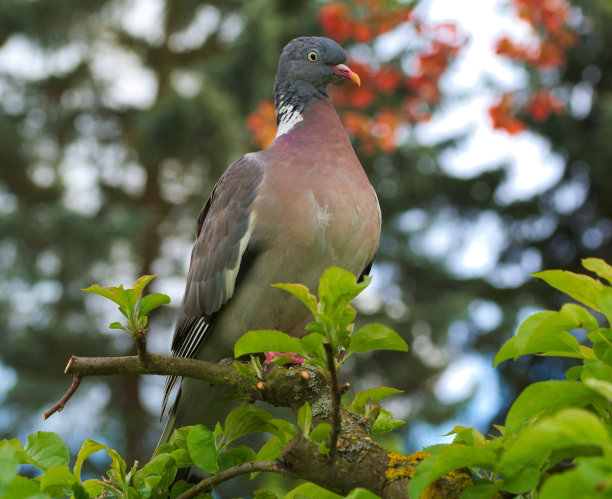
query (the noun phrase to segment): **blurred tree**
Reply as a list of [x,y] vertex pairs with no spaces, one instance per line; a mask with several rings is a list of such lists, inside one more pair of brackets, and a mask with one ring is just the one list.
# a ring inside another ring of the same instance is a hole
[[[563,177],[539,198],[503,204],[496,195],[507,174],[503,164],[466,180],[452,176],[440,166],[440,154],[450,150],[465,137],[457,136],[433,145],[420,144],[411,128],[427,121],[444,102],[439,83],[466,40],[451,24],[428,24],[416,15],[412,4],[379,0],[322,3],[291,0],[232,1],[102,2],[38,0],[0,3],[0,44],[18,63],[0,69],[0,234],[0,317],[5,327],[0,361],[19,374],[0,411],[0,435],[29,432],[42,408],[62,395],[68,381],[61,373],[68,355],[118,355],[132,347],[112,334],[99,334],[102,311],[79,290],[93,283],[130,282],[140,274],[160,273],[159,288],[183,280],[197,214],[217,178],[231,161],[251,149],[244,118],[256,145],[266,144],[275,133],[274,114],[269,102],[278,56],[285,43],[297,35],[323,33],[336,39],[349,49],[364,84],[359,89],[337,88],[333,96],[380,199],[384,219],[382,243],[375,270],[383,283],[362,309],[401,332],[412,347],[410,364],[391,355],[373,357],[352,368],[358,386],[385,383],[407,390],[397,417],[440,423],[458,410],[431,394],[437,376],[449,361],[472,348],[490,356],[513,330],[519,310],[546,304],[537,284],[525,283],[526,269],[574,266],[583,254],[609,259],[612,230],[610,198],[605,194],[610,116],[607,41],[612,13],[604,0],[567,5],[556,1],[551,12],[540,10],[536,1],[512,0],[519,16],[532,26],[537,47],[520,47],[507,38],[497,43],[498,54],[526,67],[531,78],[521,93],[505,94],[490,109],[492,125],[513,134],[529,128],[549,139],[565,160]],[[104,415],[87,422],[110,441],[128,459],[150,452],[156,440],[155,417],[144,405],[151,392],[136,377],[101,382],[92,405]],[[454,255],[488,219],[504,230],[498,260],[485,277],[464,275],[452,264]],[[501,367],[505,382],[513,392],[555,365],[533,369],[528,360]],[[165,336],[158,348],[168,350],[174,314],[166,312],[153,321],[153,336]],[[477,309],[488,306],[498,311],[500,318],[487,328],[478,321]],[[390,51],[381,49],[386,36],[401,27],[403,40]],[[580,200],[568,208],[567,196]],[[435,230],[446,235],[439,244]]]

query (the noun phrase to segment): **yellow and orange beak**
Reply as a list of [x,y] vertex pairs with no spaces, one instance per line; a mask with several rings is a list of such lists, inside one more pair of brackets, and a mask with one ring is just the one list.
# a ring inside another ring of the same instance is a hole
[[360,87],[360,77],[347,66],[343,64],[339,64],[337,65],[330,65],[330,67],[334,72],[338,76],[347,79],[351,81]]

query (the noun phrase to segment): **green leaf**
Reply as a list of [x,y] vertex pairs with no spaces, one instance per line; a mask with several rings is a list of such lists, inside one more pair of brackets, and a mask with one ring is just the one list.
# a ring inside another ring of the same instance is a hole
[[112,322],[109,326],[110,329],[120,329],[124,330],[126,329],[121,323],[117,322]]
[[107,448],[107,446],[103,444],[94,441],[88,438],[83,444],[77,456],[73,471],[76,478],[79,482],[81,479],[81,469],[84,462],[88,457],[95,453],[99,451]]
[[456,444],[462,444],[475,447],[486,445],[487,441],[483,435],[479,432],[473,428],[469,427],[459,426],[455,426],[449,433],[444,436],[454,434],[455,436],[453,443]]
[[189,453],[186,449],[182,448],[171,451],[170,455],[176,464],[176,467],[180,468],[185,467],[189,467],[193,465],[193,462]]
[[287,355],[281,355],[277,357],[276,357],[271,360],[270,360],[269,364],[280,366],[283,366],[290,363],[294,362],[294,360],[291,356]]
[[362,414],[365,403],[370,399],[371,399],[377,402],[395,394],[403,393],[403,391],[394,388],[382,387],[371,388],[357,393],[352,403],[348,406],[348,410]]
[[503,481],[499,481],[495,483],[485,482],[487,483],[477,483],[475,480],[476,484],[470,486],[463,490],[461,497],[461,499],[489,499],[496,496],[496,495],[502,488]]
[[42,491],[45,492],[54,497],[60,497],[71,494],[66,492],[66,487],[69,492],[77,481],[75,477],[66,465],[57,465],[48,469],[40,478],[40,486]]
[[240,445],[227,450],[227,451],[220,453],[219,460],[221,462],[228,463],[222,467],[227,468],[232,467],[242,463],[250,461],[254,461],[257,459],[255,451],[249,447],[245,445]]
[[68,465],[69,461],[69,454],[67,446],[57,433],[39,431],[29,435],[25,449],[26,453],[38,464],[44,472],[53,466],[60,465]]
[[586,406],[601,398],[592,389],[577,381],[547,381],[533,383],[526,388],[513,403],[507,415],[505,424],[507,434],[513,434],[519,431],[527,420],[544,412],[554,412],[569,406]]
[[310,442],[324,441],[328,440],[330,435],[331,429],[331,425],[328,423],[319,423],[311,432],[309,438]]
[[558,312],[546,311],[537,313],[529,317],[520,325],[516,335],[504,344],[495,357],[494,366],[505,360],[514,357],[515,359],[522,355],[548,351],[573,352],[581,356],[582,351],[578,342],[574,336],[566,331],[581,328],[589,329],[598,327],[597,322],[593,316],[581,306],[567,302]]
[[324,348],[323,345],[325,338],[323,334],[314,332],[306,335],[302,337],[300,341],[305,352],[310,355],[315,356],[325,356]]
[[272,330],[259,330],[255,331],[250,331],[243,335],[236,343],[234,349],[234,354],[236,358],[246,354],[264,352],[268,351],[294,353],[302,355],[307,355],[299,339],[292,337],[287,334],[280,331]]
[[550,270],[532,274],[532,275],[543,280],[553,287],[559,290],[593,309],[601,312],[600,303],[602,293],[604,289],[604,285],[599,281],[588,276],[560,270]]
[[153,274],[155,275],[144,275],[137,279],[137,281],[133,283],[132,288],[133,289],[137,292],[139,297],[141,295],[143,290],[158,274]]
[[347,495],[344,499],[379,499],[379,496],[366,489],[362,488],[356,488]]
[[600,379],[594,378],[587,378],[582,381],[587,387],[603,396],[610,402],[612,402],[612,383]]
[[296,297],[306,305],[313,315],[317,313],[318,309],[318,302],[316,297],[310,293],[308,288],[302,284],[284,283],[280,283],[276,284],[272,284],[272,286],[282,289],[290,293]]
[[271,414],[265,410],[259,407],[251,405],[237,407],[232,410],[225,420],[223,438],[226,445],[239,438],[244,435],[255,432],[263,432],[276,433],[277,427],[270,422],[273,418]]
[[102,486],[98,480],[94,479],[90,479],[82,482],[82,486],[90,497],[97,497],[102,494],[104,490]]
[[[255,460],[260,461],[273,461],[279,458],[282,450],[285,444],[278,436],[274,435],[263,445],[257,453]],[[254,472],[250,474],[251,480],[261,472]]]
[[111,459],[111,468],[114,472],[114,476],[118,483],[125,485],[126,470],[126,466],[125,462],[117,452],[106,445],[102,444],[88,438],[83,444],[77,456],[74,468],[74,474],[78,481],[80,481],[81,468],[86,459],[93,454],[101,450],[105,450]]
[[371,277],[365,275],[362,282],[358,283],[356,277],[351,273],[344,269],[336,267],[331,267],[324,271],[319,282],[319,288],[318,292],[320,301],[329,312],[335,309],[342,308],[365,289],[371,281]]
[[17,474],[20,462],[14,449],[8,446],[4,446],[0,448],[0,497],[3,497],[3,494],[9,484]]
[[410,497],[418,498],[433,481],[451,471],[461,468],[475,466],[490,469],[494,466],[497,460],[496,453],[492,450],[485,447],[475,447],[453,444],[447,446],[438,453],[431,456],[423,460],[416,468],[413,476],[410,482],[409,489]]
[[170,486],[174,480],[176,470],[174,458],[167,454],[161,454],[155,456],[146,464],[134,474],[133,482],[136,489],[148,497],[148,492],[152,492],[159,488],[164,489]]
[[389,432],[405,424],[405,421],[393,419],[393,415],[388,411],[381,408],[377,418],[372,426],[371,431],[372,436],[379,434],[384,434]]
[[160,306],[170,303],[170,299],[167,295],[159,293],[151,293],[142,298],[139,303],[138,308],[138,316],[141,317],[147,316],[151,311]]
[[257,379],[257,377],[255,373],[250,366],[245,364],[239,361],[235,361],[234,360],[233,365],[238,372],[243,376],[252,379]]
[[283,496],[283,499],[300,499],[303,497],[307,498],[326,499],[342,499],[342,496],[341,496],[310,482],[306,482],[293,489]]
[[218,455],[213,432],[201,424],[192,427],[187,436],[187,447],[190,455],[195,465],[207,472],[216,475],[219,471],[217,460]]
[[278,496],[274,493],[268,490],[264,489],[257,489],[253,491],[254,497],[256,499],[278,499]]
[[298,411],[298,424],[302,431],[305,437],[308,438],[310,434],[312,419],[311,409],[309,403],[305,402]]
[[40,491],[38,484],[34,481],[22,476],[15,476],[7,488],[1,499],[50,499],[49,495]]
[[603,260],[598,258],[587,258],[582,260],[583,267],[595,273],[599,277],[605,279],[612,284],[612,267]]
[[87,490],[83,485],[78,482],[74,482],[76,483],[73,483],[71,489],[73,493],[74,499],[91,499],[91,498]]
[[350,353],[365,352],[373,350],[383,350],[408,351],[408,346],[398,333],[387,327],[381,324],[368,324],[357,331],[352,335],[350,345]]
[[287,421],[282,419],[270,419],[269,424],[275,429],[270,432],[277,436],[285,444],[298,434],[298,430],[294,425]]
[[571,447],[592,445],[598,447],[609,444],[610,438],[605,426],[597,416],[587,410],[576,408],[567,408],[549,417],[540,419],[532,425],[525,428],[521,431],[507,449],[501,460],[501,465],[505,468],[519,467],[527,463],[541,463],[549,456],[552,451]]
[[538,494],[538,498],[543,499],[564,499],[587,498],[609,498],[612,494],[612,484],[609,477],[612,476],[612,461],[609,456],[599,457],[579,458],[574,461],[576,468],[570,470],[560,474],[554,474],[545,481]]

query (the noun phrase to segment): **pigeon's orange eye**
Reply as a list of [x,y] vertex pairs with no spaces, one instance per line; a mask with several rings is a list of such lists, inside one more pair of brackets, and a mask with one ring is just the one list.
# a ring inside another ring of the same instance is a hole
[[307,57],[310,62],[315,62],[317,61],[319,57],[317,52],[315,51],[310,51],[307,53]]

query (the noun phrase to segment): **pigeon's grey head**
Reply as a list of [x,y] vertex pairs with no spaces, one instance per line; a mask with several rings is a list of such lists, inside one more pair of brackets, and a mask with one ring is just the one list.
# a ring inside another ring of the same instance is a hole
[[286,45],[280,57],[274,88],[274,92],[276,100],[284,93],[290,93],[298,97],[305,103],[314,95],[326,96],[326,86],[332,82],[345,78],[359,85],[360,81],[359,76],[348,68],[345,64],[347,57],[345,51],[339,44],[326,37],[297,37]]

